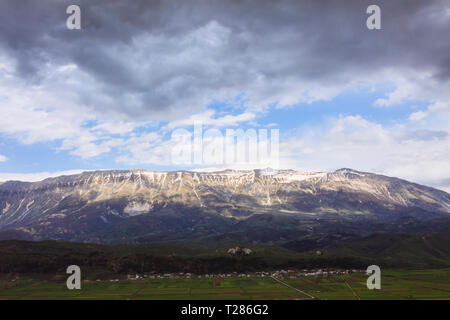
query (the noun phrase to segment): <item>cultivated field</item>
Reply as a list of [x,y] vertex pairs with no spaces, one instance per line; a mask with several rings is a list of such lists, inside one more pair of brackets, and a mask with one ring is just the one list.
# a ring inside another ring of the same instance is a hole
[[21,279],[14,281],[4,279],[0,281],[0,299],[161,299],[165,300],[178,299],[211,299],[215,300],[226,299],[311,299],[306,295],[294,289],[296,288],[318,299],[450,299],[450,270],[392,271],[382,271],[381,290],[368,290],[365,284],[366,278],[365,274],[357,273],[346,275],[323,277],[301,277],[297,279],[283,280],[288,286],[282,284],[269,277],[231,278],[156,279],[126,280],[121,280],[117,282],[103,281],[83,281],[81,290],[67,290],[64,281],[53,281],[42,279]]

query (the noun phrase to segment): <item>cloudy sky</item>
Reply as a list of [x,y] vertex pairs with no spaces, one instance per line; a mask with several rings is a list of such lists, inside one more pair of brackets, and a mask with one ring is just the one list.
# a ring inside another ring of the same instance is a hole
[[[280,167],[304,170],[332,170],[345,167],[391,175],[450,190],[450,5],[449,0],[329,1],[194,0],[190,1],[96,0],[82,1],[20,0],[1,0],[0,6],[0,182],[9,179],[37,180],[43,177],[85,170],[139,168],[160,170],[197,169],[202,165],[179,167],[170,162],[171,134],[177,127],[192,130],[194,121],[223,130],[229,128],[280,129]],[[366,28],[367,6],[377,3],[381,9],[381,31]],[[81,30],[68,30],[66,9],[71,3],[81,6]]]

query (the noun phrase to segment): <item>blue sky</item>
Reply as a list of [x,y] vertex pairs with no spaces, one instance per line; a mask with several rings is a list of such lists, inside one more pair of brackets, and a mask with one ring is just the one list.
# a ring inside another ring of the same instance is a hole
[[0,30],[0,181],[15,179],[35,181],[46,177],[88,170],[142,168],[151,170],[220,169],[234,166],[175,165],[170,157],[173,143],[170,138],[175,129],[182,128],[192,131],[194,123],[202,122],[205,128],[230,129],[280,129],[280,167],[309,171],[314,170],[328,171],[344,167],[390,175],[450,190],[450,69],[448,57],[450,48],[450,9],[446,1],[411,2],[405,7],[381,0],[382,30],[368,30],[365,25],[365,1],[349,1],[343,6],[289,0],[260,7],[253,1],[226,6],[221,1],[212,1],[208,7],[200,2],[167,4],[155,7],[149,2],[127,4],[121,0],[81,2],[82,30],[66,30],[65,3],[47,0],[21,9],[8,0],[0,5],[0,19],[5,27]]
[[[374,106],[375,101],[381,97],[385,97],[391,88],[386,86],[378,90],[372,90],[368,88],[362,88],[342,93],[330,101],[320,101],[312,103],[301,103],[294,106],[280,109],[273,108],[261,113],[261,117],[257,116],[254,123],[242,123],[239,127],[245,130],[249,128],[277,128],[281,130],[281,139],[288,140],[290,136],[294,136],[309,129],[323,126],[326,130],[326,123],[335,118],[358,115],[366,119],[389,127],[407,120],[413,110],[426,110],[426,104],[422,102],[412,102],[404,103],[393,108],[383,108]],[[13,135],[1,134],[2,155],[7,157],[8,161],[0,162],[0,172],[14,172],[27,173],[61,171],[77,169],[90,170],[114,168],[120,169],[139,168],[158,170],[177,170],[177,166],[171,165],[142,163],[131,166],[126,163],[122,163],[115,160],[124,153],[118,148],[114,148],[109,152],[85,159],[81,157],[72,155],[69,150],[60,150],[61,140],[28,144],[23,144],[17,141]],[[231,115],[236,112],[233,108],[224,103],[214,103],[206,107],[217,112],[226,112]],[[138,128],[134,131],[140,134],[161,129],[168,122],[162,122],[158,127],[146,126]],[[92,128],[96,124],[87,122],[86,127]],[[188,130],[193,131],[193,126],[185,126]],[[338,168],[340,164],[336,164],[330,167]],[[170,139],[170,131],[166,138]],[[231,124],[229,128],[235,128]],[[344,162],[341,166],[345,166]]]

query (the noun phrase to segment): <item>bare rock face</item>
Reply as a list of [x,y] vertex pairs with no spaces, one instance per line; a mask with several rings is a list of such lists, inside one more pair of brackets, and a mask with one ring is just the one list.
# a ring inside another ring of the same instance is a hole
[[243,171],[228,170],[217,172],[192,172],[184,171],[162,172],[142,170],[126,170],[86,172],[76,175],[51,178],[35,183],[8,181],[0,184],[0,231],[4,231],[3,238],[20,237],[27,239],[80,239],[128,219],[159,212],[165,208],[176,207],[177,214],[186,209],[204,213],[201,219],[231,219],[235,221],[242,221],[259,214],[295,214],[316,215],[326,214],[347,215],[375,215],[390,217],[407,214],[426,219],[430,215],[448,215],[450,211],[450,195],[443,191],[394,178],[342,168],[334,172],[303,172],[291,170],[275,170],[267,169]]

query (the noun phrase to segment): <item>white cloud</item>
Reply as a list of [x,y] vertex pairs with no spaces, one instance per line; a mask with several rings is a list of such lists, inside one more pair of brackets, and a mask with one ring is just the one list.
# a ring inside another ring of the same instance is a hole
[[95,126],[90,130],[94,131],[98,131],[109,134],[127,135],[135,129],[139,127],[144,127],[149,125],[152,123],[149,121],[144,121],[140,122],[134,121],[117,121],[114,120],[110,121],[102,122]]
[[30,83],[10,74],[0,72],[0,111],[2,115],[0,119],[0,132],[14,138],[21,144],[31,144],[43,142],[56,141],[60,142],[59,150],[67,150],[73,155],[86,159],[110,152],[114,147],[118,147],[123,143],[123,139],[117,139],[114,135],[130,135],[136,128],[149,125],[152,121],[137,121],[117,119],[113,116],[96,111],[84,105],[72,94],[70,89],[59,85],[59,73],[75,73],[71,84],[76,88],[83,81],[88,82],[92,80],[75,66],[71,65],[64,65],[55,68],[54,74],[49,77],[38,85],[30,85]]
[[436,186],[436,188],[444,191],[450,194],[450,187],[448,186]]
[[419,121],[424,119],[430,116],[437,115],[441,120],[443,116],[448,118],[450,115],[450,100],[445,100],[443,101],[436,101],[430,105],[428,107],[425,111],[418,111],[411,114],[409,118],[412,121]]
[[[416,88],[410,79],[406,79],[399,75],[398,75],[394,81],[395,85],[395,90],[388,94],[387,98],[380,98],[375,101],[375,105],[384,107],[387,106],[392,106],[401,103],[405,101],[414,99],[414,92]],[[415,76],[422,76],[419,74]],[[391,77],[387,79],[392,79]]]
[[88,170],[75,169],[73,170],[61,171],[51,172],[47,172],[25,173],[6,173],[0,172],[0,181],[4,182],[7,181],[12,180],[30,182],[34,182],[43,180],[47,178],[53,177],[57,177],[63,175],[69,175],[78,174]]
[[419,121],[427,117],[428,116],[428,112],[424,111],[419,111],[412,113],[409,117],[409,119],[412,121]]
[[444,113],[450,113],[450,98],[449,100],[443,101],[438,101],[433,104],[428,108],[429,112]]
[[256,116],[254,113],[246,111],[246,112],[236,115],[227,115],[220,117],[214,118],[216,111],[207,108],[204,112],[192,115],[185,119],[178,120],[169,122],[167,126],[168,129],[171,129],[188,126],[192,126],[195,124],[199,124],[217,127],[232,126],[236,126],[240,123],[249,121],[254,120]]
[[[250,8],[255,4],[251,1],[235,10],[218,2],[192,11],[190,5],[179,7],[190,12],[188,20],[173,12],[171,5],[145,10],[135,1],[123,11],[121,3],[112,3],[104,15],[98,16],[102,37],[94,30],[79,38],[70,38],[50,30],[56,30],[52,19],[34,19],[17,34],[14,25],[21,13],[13,6],[4,5],[6,28],[0,28],[0,33],[6,40],[0,43],[0,132],[16,139],[23,144],[56,141],[59,148],[84,159],[119,150],[118,162],[130,164],[169,164],[168,156],[171,144],[161,136],[171,129],[192,125],[197,122],[216,127],[241,125],[256,120],[269,106],[278,108],[330,99],[347,90],[390,82],[394,88],[390,94],[377,100],[375,105],[382,107],[394,106],[414,99],[431,104],[427,109],[410,114],[411,123],[403,123],[397,128],[388,128],[358,116],[343,117],[311,133],[301,135],[285,144],[285,161],[293,166],[315,168],[346,166],[389,172],[420,179],[418,172],[437,180],[438,173],[420,168],[430,165],[442,168],[441,175],[445,178],[448,174],[444,161],[448,161],[448,137],[440,140],[400,139],[404,130],[427,129],[446,131],[449,127],[450,83],[448,79],[448,43],[440,41],[448,32],[448,20],[437,2],[432,2],[424,11],[422,5],[413,4],[397,12],[396,28],[380,41],[367,34],[365,29],[355,27],[359,22],[348,18],[357,12],[359,6],[336,7],[315,3],[304,10],[295,2],[262,8],[257,16]],[[213,101],[229,101],[240,95],[246,96],[241,114],[219,113],[205,107]],[[32,14],[41,10],[53,12],[53,6],[42,5],[29,8]],[[418,25],[413,18],[419,13],[426,15]],[[161,14],[162,19],[150,19],[147,14]],[[159,121],[168,121],[167,126],[159,130]],[[339,28],[333,28],[337,17],[341,24]],[[12,45],[21,41],[29,46]]]
[[163,140],[160,134],[156,132],[149,132],[139,136],[131,137],[123,143],[123,148],[124,154],[116,158],[116,162],[131,165],[144,164],[171,165],[171,154],[172,142],[169,140]]
[[8,158],[6,156],[2,155],[0,155],[0,162],[4,162],[8,160]]
[[386,68],[372,76],[380,82],[381,79],[387,79],[386,82],[391,84],[395,88],[384,98],[380,98],[375,101],[374,105],[380,107],[392,107],[399,104],[411,101],[421,101],[433,104],[433,103],[439,106],[446,103],[450,97],[450,79],[441,79],[435,76],[431,69],[415,69],[413,65],[407,68],[403,67],[398,69],[394,67]]
[[308,171],[329,171],[344,167],[349,167],[359,170],[379,173],[402,178],[412,181],[442,188],[449,187],[450,175],[450,135],[445,131],[417,130],[411,125],[405,128],[400,125],[389,127],[370,121],[359,116],[346,116],[330,121],[327,125],[309,129],[307,134],[299,134],[281,143],[280,148],[281,157],[280,162],[282,168],[295,168]]

